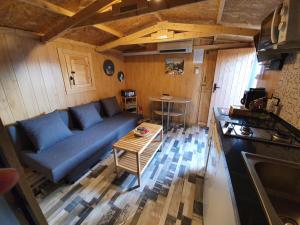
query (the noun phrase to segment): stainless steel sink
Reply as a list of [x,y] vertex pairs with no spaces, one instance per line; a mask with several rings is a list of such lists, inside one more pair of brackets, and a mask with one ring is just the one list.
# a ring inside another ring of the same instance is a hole
[[300,225],[300,164],[271,158],[264,156],[242,152],[243,157],[245,161],[250,174],[260,198],[269,222],[272,225]]

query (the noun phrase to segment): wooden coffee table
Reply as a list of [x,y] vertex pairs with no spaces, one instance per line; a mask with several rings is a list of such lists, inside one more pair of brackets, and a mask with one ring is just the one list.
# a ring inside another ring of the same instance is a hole
[[143,123],[138,126],[146,127],[150,132],[144,137],[136,137],[133,131],[130,132],[125,136],[113,145],[114,158],[115,162],[117,177],[118,175],[118,169],[123,169],[133,174],[137,175],[138,179],[138,185],[141,186],[141,175],[154,156],[157,151],[162,147],[163,139],[163,130],[161,125],[154,124],[148,123]]

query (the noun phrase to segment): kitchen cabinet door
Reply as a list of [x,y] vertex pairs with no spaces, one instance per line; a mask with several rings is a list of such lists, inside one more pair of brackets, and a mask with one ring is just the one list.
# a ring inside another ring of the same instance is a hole
[[216,124],[214,124],[212,133],[212,137],[207,167],[204,183],[204,225],[215,225],[219,224],[226,225],[238,225],[239,221],[236,210],[235,204],[230,192],[230,182],[227,169],[227,165],[225,159],[221,146],[216,128]]
[[95,90],[94,74],[93,70],[92,59],[91,53],[85,53],[69,50],[59,48],[58,51],[65,85],[66,91],[69,94],[81,92],[86,91]]

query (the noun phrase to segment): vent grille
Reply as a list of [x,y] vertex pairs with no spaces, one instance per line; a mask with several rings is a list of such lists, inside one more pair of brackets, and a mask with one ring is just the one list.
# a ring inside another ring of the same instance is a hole
[[188,50],[184,49],[172,49],[170,50],[161,50],[158,52],[163,53],[184,53]]

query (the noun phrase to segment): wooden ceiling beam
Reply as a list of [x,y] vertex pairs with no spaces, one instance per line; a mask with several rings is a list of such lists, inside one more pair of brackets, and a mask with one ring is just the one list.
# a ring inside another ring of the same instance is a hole
[[157,12],[155,12],[154,15],[158,20],[160,22],[164,21],[160,14]]
[[[50,11],[57,14],[63,15],[69,17],[73,16],[76,13],[65,8],[52,3],[46,0],[17,0],[19,1],[45,10]],[[109,11],[112,9],[112,5],[116,4],[121,2],[121,0],[115,0],[113,1],[101,9],[97,11],[97,13],[101,13]]]
[[65,19],[62,23],[60,23],[48,32],[42,37],[42,41],[49,41],[53,39],[61,36],[67,32],[67,31],[83,21],[87,20],[89,18],[97,12],[97,11],[106,10],[108,6],[111,6],[112,2],[116,2],[115,1],[107,0],[96,0],[85,8],[81,10],[77,13],[70,17]]
[[92,26],[101,30],[111,34],[115,36],[120,38],[126,36],[123,33],[112,28],[103,24],[97,24]]
[[[222,19],[224,9],[225,5],[225,0],[219,0],[218,15],[217,14],[216,24],[220,24]],[[214,36],[214,41],[218,40],[217,39],[217,35]]]
[[73,16],[74,14],[75,13],[69,10],[59,6],[51,3],[45,0],[18,0],[21,2],[37,7],[54,13],[62,15],[69,17]]
[[[155,25],[135,33],[131,34],[127,36],[103,45],[96,48],[96,51],[102,52],[115,47],[125,45],[152,43],[165,42],[182,40],[213,36],[223,34],[239,35],[244,36],[248,36],[253,37],[258,31],[258,30],[242,28],[230,27],[219,25],[208,25],[188,24],[176,23],[164,22],[160,22]],[[178,33],[174,33],[175,30]]]
[[225,0],[219,0],[219,5],[217,18],[216,23],[219,24],[221,23],[222,18],[225,5]]
[[234,27],[219,25],[212,25],[202,24],[204,25],[196,24],[177,23],[173,23],[167,22],[165,25],[166,29],[177,31],[194,32],[205,33],[226,34],[234,35],[247,36],[255,36],[259,31],[260,30],[245,28]]
[[161,30],[162,26],[157,25],[153,25],[155,26],[152,26],[142,30],[129,35],[118,39],[118,40],[113,41],[102,46],[98,46],[96,49],[96,51],[100,51],[99,52],[108,50],[114,48],[118,46],[126,45],[134,40],[139,38],[150,34],[159,31],[157,30]]
[[[178,33],[173,35],[172,37],[163,39],[155,39],[151,37],[142,37],[128,42],[128,45],[152,43],[168,42],[184,40],[198,38],[210,36],[206,33],[190,32],[184,32],[182,33]],[[99,48],[96,48],[96,50],[99,50]]]
[[99,14],[102,13],[109,11],[113,10],[112,9],[112,6],[115,4],[120,3],[123,1],[121,0],[114,0],[112,1],[111,2],[111,3],[102,8],[98,11]]
[[108,22],[119,20],[126,18],[134,17],[153,13],[154,12],[160,12],[158,11],[174,8],[180,6],[186,5],[199,2],[203,0],[162,0],[160,1],[151,1],[148,3],[150,7],[135,10],[121,13],[117,14],[114,12],[108,12],[94,15],[88,19],[82,22],[75,26],[86,26]]
[[[45,0],[18,0],[20,1],[34,6],[40,8],[57,14],[62,15],[69,17],[71,17],[75,15],[75,12],[69,10],[51,3]],[[119,38],[124,36],[124,34],[105,25],[101,24],[95,24],[97,25],[93,25],[93,27],[111,34]],[[120,0],[116,0],[114,1],[113,1],[101,10],[101,12],[106,12],[106,11],[111,9],[112,5],[118,3],[122,1]]]
[[235,42],[233,43],[225,43],[217,44],[207,45],[203,45],[195,46],[194,49],[198,49],[211,50],[228,49],[238,48],[242,48],[253,47],[253,43],[251,42]]

